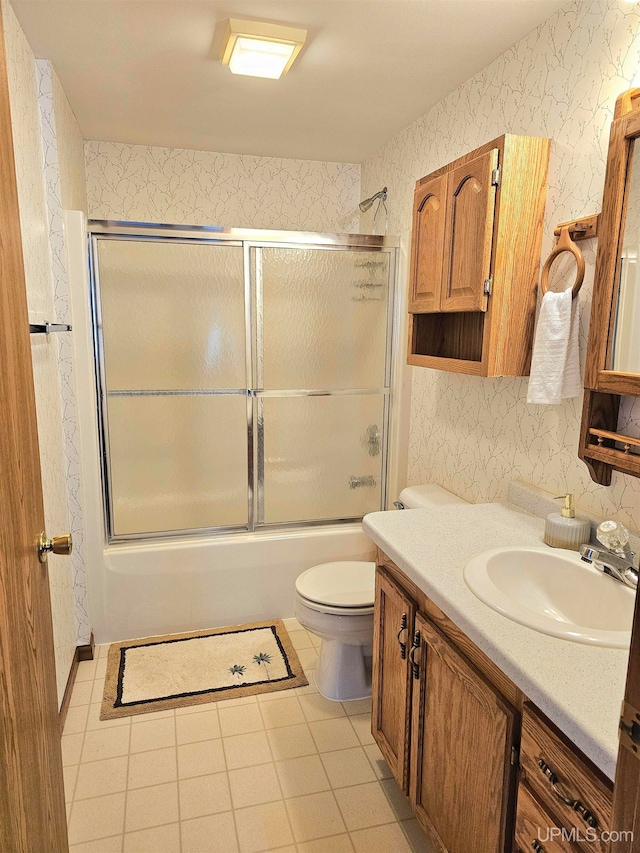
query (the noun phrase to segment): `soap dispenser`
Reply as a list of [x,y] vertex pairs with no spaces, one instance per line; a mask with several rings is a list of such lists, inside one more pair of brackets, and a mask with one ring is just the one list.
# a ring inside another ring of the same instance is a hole
[[590,541],[591,526],[588,519],[581,517],[576,517],[573,495],[569,493],[558,497],[565,502],[560,512],[555,512],[548,515],[546,521],[544,539],[545,543],[551,547],[568,549],[578,551],[581,545]]

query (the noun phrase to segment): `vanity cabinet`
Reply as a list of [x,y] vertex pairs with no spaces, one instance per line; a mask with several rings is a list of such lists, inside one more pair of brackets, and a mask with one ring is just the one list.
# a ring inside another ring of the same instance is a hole
[[[415,815],[438,853],[509,853],[513,850],[544,853],[606,853],[606,848],[588,834],[611,828],[612,785],[526,698],[507,676],[384,554],[378,550],[374,625],[372,733],[397,781],[408,796]],[[551,837],[546,830],[558,826],[565,834]]]
[[437,853],[504,853],[511,850],[512,824],[515,799],[520,693],[502,674],[385,555],[378,552],[374,628],[372,733],[397,781],[408,796],[415,814]]
[[[515,736],[518,713],[426,617],[419,613],[415,621],[413,705],[411,734],[410,799],[418,820],[443,851],[466,851],[473,849],[475,853],[493,853],[507,849],[508,814],[515,775]],[[457,802],[462,808],[451,808]]]
[[408,363],[485,376],[528,374],[534,324],[550,141],[546,139],[505,135],[417,181],[414,198],[409,308],[410,320]]

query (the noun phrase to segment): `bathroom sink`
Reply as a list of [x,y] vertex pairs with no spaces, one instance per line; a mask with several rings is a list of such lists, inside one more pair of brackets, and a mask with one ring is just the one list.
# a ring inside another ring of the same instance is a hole
[[472,559],[464,568],[464,578],[467,585],[476,596],[491,608],[512,620],[542,633],[579,643],[618,648],[628,648],[634,609],[635,591],[581,560],[576,552],[543,546],[497,549],[485,552]]

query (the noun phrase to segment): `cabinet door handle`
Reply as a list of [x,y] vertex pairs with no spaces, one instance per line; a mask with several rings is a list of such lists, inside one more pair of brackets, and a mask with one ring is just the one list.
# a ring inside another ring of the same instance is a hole
[[538,840],[534,840],[531,845],[533,849],[537,853],[545,853],[543,846],[542,846]]
[[398,642],[400,647],[400,656],[402,660],[406,660],[406,654],[407,650],[406,646],[406,642],[402,641],[400,638],[403,632],[408,630],[407,627],[407,614],[403,612],[401,620],[401,625],[397,635]]
[[416,631],[414,634],[412,645],[409,658],[411,663],[413,678],[417,680],[419,679],[420,671],[420,663],[415,661],[415,654],[420,646],[420,632]]
[[589,827],[595,828],[599,825],[597,819],[593,814],[581,801],[572,797],[563,790],[560,786],[556,775],[543,759],[539,759],[538,765],[543,773],[550,782],[551,788],[556,797],[580,815],[581,817]]

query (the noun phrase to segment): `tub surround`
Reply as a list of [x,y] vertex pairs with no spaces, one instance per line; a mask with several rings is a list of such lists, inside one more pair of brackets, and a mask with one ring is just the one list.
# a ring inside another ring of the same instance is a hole
[[396,564],[513,682],[587,756],[610,778],[614,778],[618,747],[617,731],[629,651],[585,646],[544,635],[509,620],[482,603],[467,587],[463,578],[463,569],[470,558],[486,550],[498,547],[543,544],[544,521],[507,504],[478,504],[399,512],[373,513],[364,518],[363,530]]

